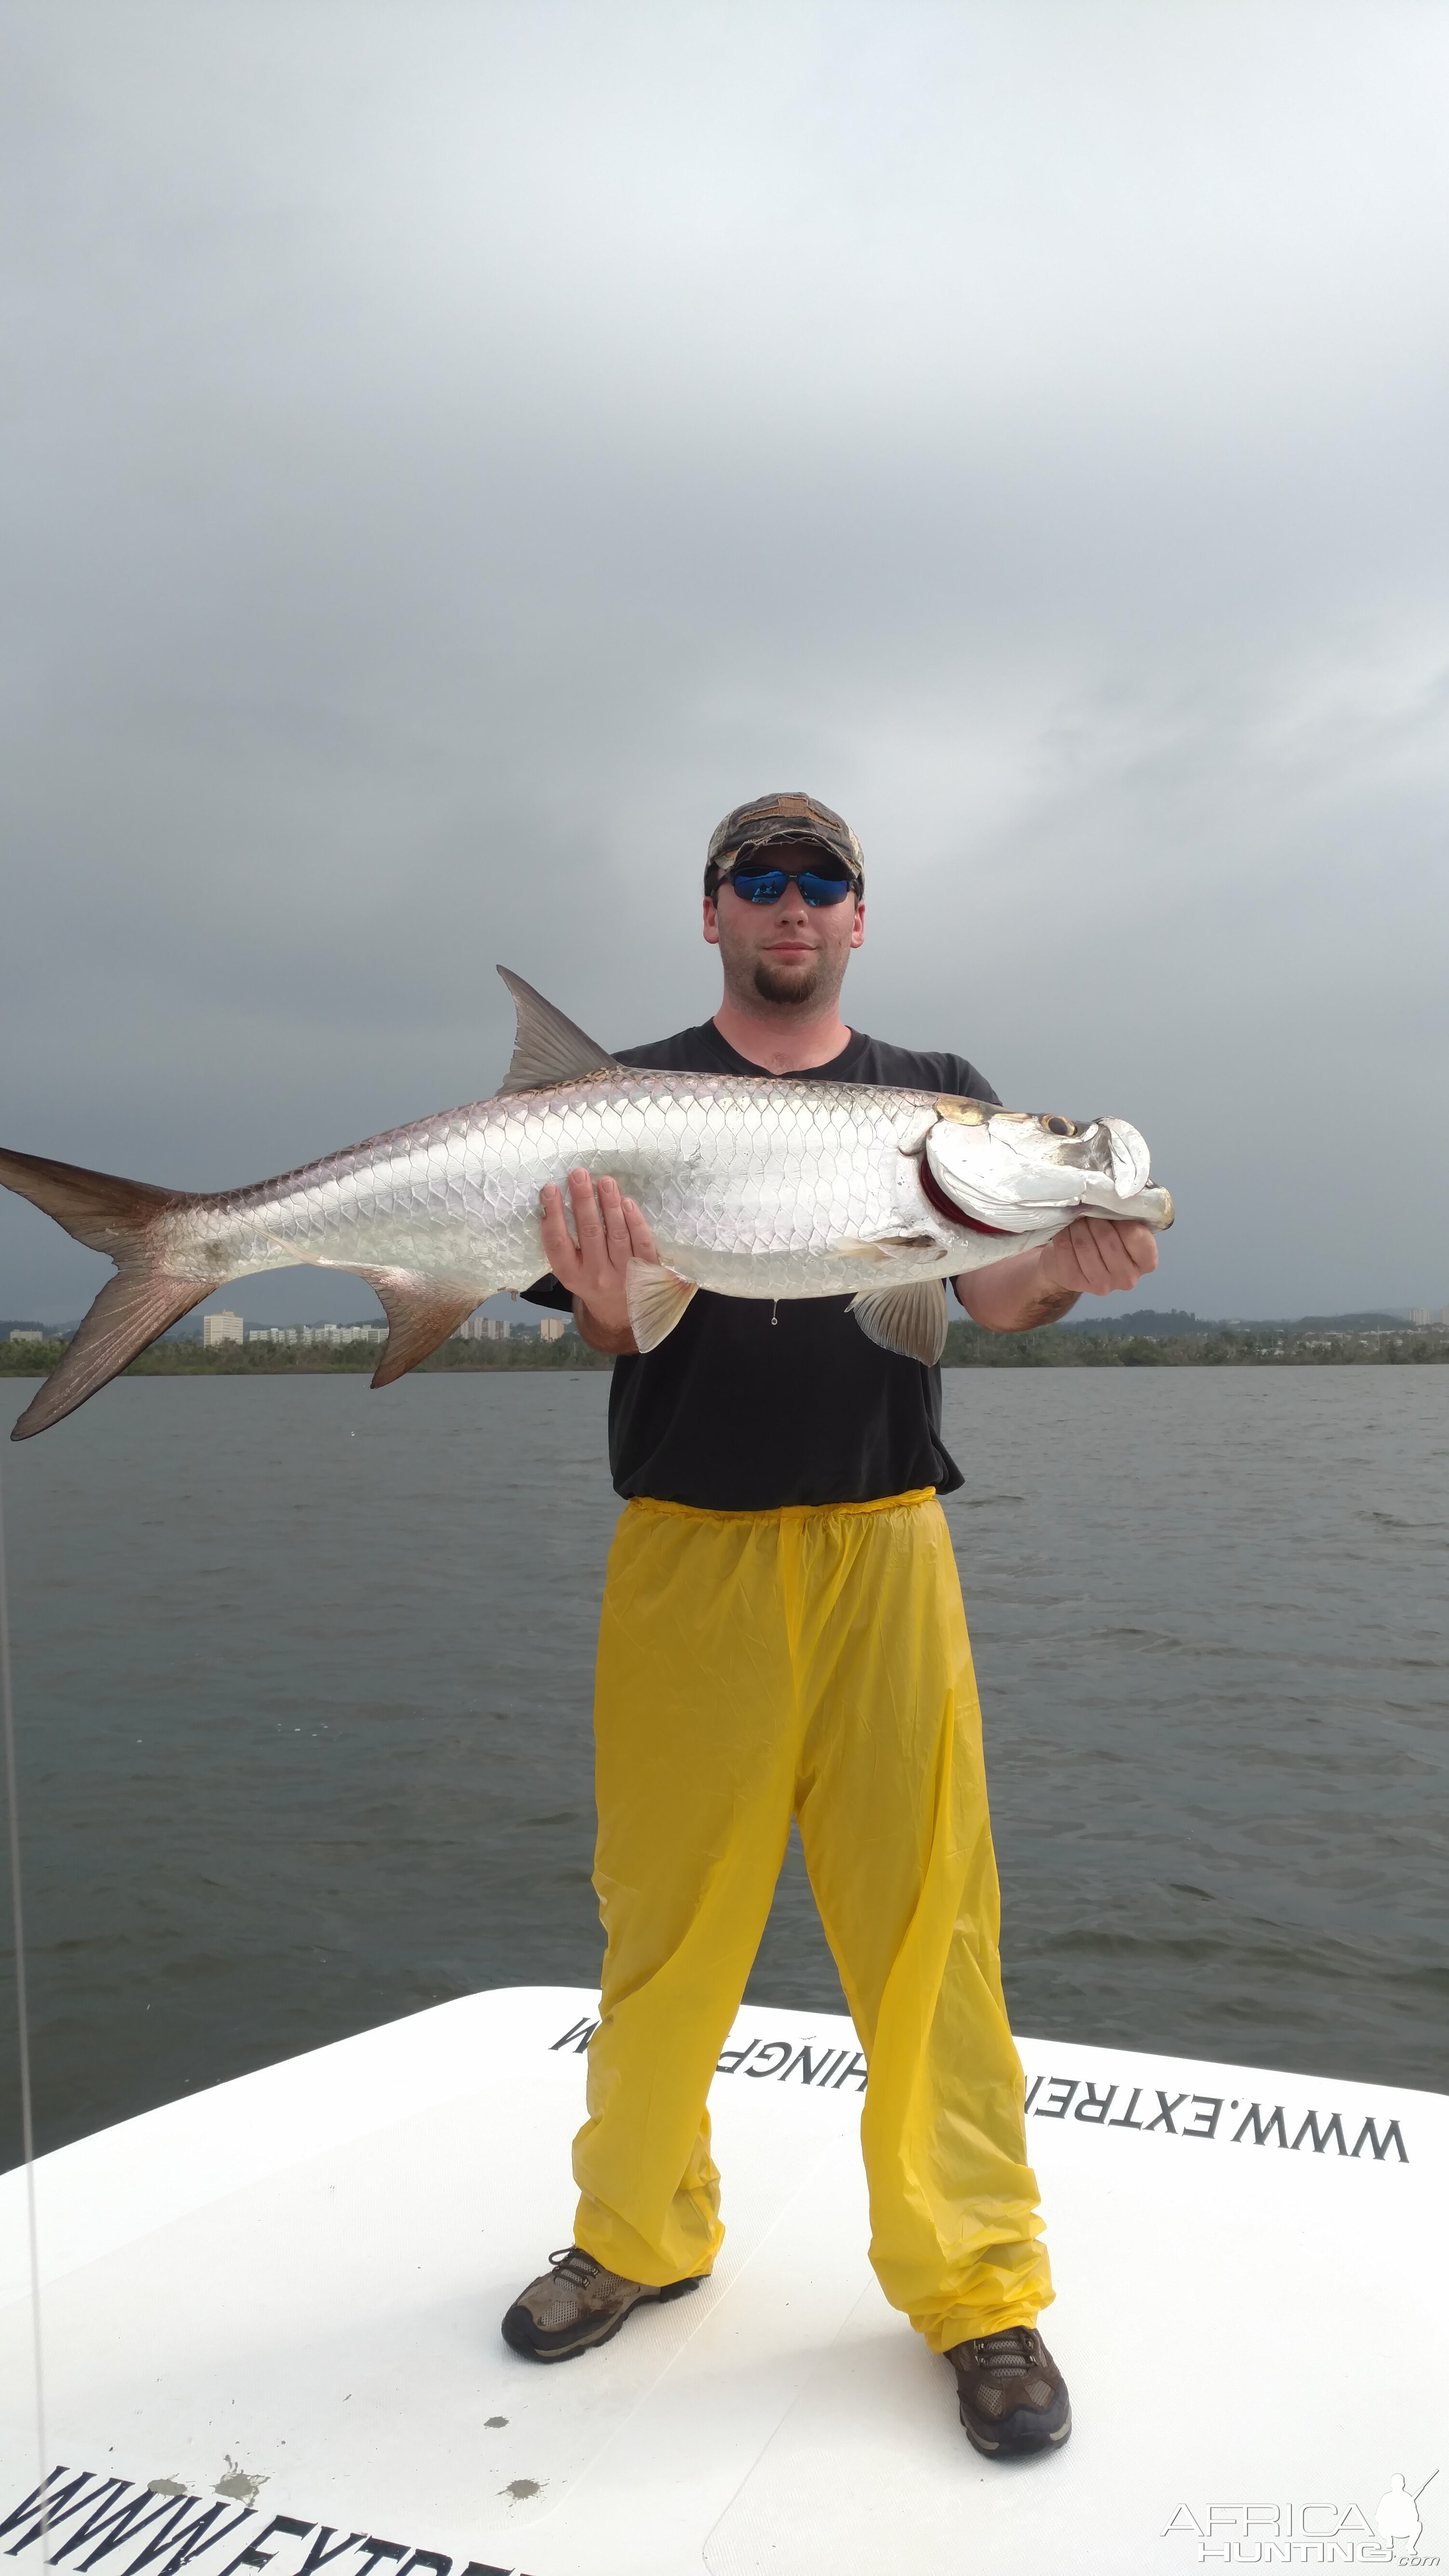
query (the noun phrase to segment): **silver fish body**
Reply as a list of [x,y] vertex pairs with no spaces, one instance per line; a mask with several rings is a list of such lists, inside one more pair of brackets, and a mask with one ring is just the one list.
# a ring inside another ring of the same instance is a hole
[[[915,1092],[775,1079],[619,1070],[539,1093],[496,1098],[416,1123],[274,1181],[179,1210],[156,1239],[175,1275],[236,1278],[303,1262],[364,1271],[381,1267],[487,1294],[527,1286],[546,1268],[539,1229],[540,1190],[581,1166],[636,1199],[667,1263],[694,1284],[723,1293],[776,1299],[852,1293],[878,1285],[882,1263],[902,1282],[954,1275],[1042,1243],[1083,1210],[1162,1223],[1162,1194],[1119,1193],[1097,1121],[1065,1141],[1014,1114],[982,1108],[978,1122],[961,1123],[962,1104]],[[964,1202],[954,1219],[926,1194],[923,1155],[943,1192]]]
[[0,1176],[118,1264],[66,1355],[15,1431],[25,1437],[72,1409],[179,1315],[227,1281],[301,1263],[359,1272],[376,1286],[392,1327],[377,1383],[412,1367],[491,1292],[528,1286],[547,1266],[540,1235],[540,1191],[581,1165],[636,1199],[657,1242],[662,1267],[630,1265],[630,1311],[641,1350],[663,1339],[697,1289],[770,1299],[852,1294],[861,1327],[890,1349],[937,1356],[945,1327],[943,1280],[1044,1243],[1080,1214],[1170,1224],[1168,1193],[1150,1186],[1146,1145],[1123,1121],[1038,1117],[930,1094],[779,1077],[692,1075],[622,1067],[511,974],[520,1035],[504,1090],[479,1104],[420,1120],[271,1181],[212,1197],[169,1192],[19,1155],[0,1154]]

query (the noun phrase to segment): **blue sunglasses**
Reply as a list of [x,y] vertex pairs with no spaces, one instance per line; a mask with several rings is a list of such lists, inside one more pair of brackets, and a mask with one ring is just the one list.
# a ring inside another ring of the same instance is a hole
[[737,868],[726,880],[741,899],[756,905],[772,905],[779,901],[789,886],[795,886],[808,907],[834,906],[855,892],[854,881],[843,869],[839,874],[827,874],[815,869],[749,869]]

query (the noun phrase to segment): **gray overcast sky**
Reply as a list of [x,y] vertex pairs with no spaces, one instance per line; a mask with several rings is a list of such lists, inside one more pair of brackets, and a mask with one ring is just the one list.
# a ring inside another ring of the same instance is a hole
[[[717,993],[696,921],[703,842],[727,805],[773,785],[808,786],[855,823],[870,866],[870,939],[847,984],[847,1017],[883,1036],[968,1051],[1016,1105],[1131,1116],[1180,1205],[1152,1302],[1260,1314],[1449,1299],[1445,1204],[1449,349],[1449,13],[1439,0],[969,0],[793,1],[10,0],[0,41],[4,333],[0,1137],[23,1148],[197,1188],[245,1181],[496,1085],[509,1039],[495,959],[513,964],[607,1042],[705,1017]],[[104,1268],[8,1196],[0,1207],[0,1314],[75,1314]],[[245,1293],[248,1313],[368,1312],[366,1290],[283,1281]]]

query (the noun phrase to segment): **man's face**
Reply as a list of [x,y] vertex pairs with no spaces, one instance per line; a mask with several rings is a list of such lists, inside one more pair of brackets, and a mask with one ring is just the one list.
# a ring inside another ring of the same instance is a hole
[[[838,994],[851,950],[860,946],[864,936],[864,905],[851,894],[835,905],[807,905],[797,885],[791,884],[775,904],[755,903],[742,898],[726,880],[716,898],[704,897],[704,938],[720,947],[727,991],[747,1006],[750,1000],[802,1007],[828,1007]],[[785,869],[817,866],[822,852],[816,843],[786,841],[769,845],[770,864]]]

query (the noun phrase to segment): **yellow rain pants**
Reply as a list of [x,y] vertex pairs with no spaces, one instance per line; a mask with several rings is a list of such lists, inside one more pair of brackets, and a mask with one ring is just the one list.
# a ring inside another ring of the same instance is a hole
[[603,1603],[596,1680],[597,1891],[607,1940],[600,2023],[588,2050],[588,2120],[575,2141],[576,2243],[617,2274],[656,2286],[709,2270],[724,2239],[705,2099],[765,1925],[793,1814],[797,1815],[810,1880],[869,2069],[860,2127],[870,2195],[872,2263],[886,2296],[937,2349],[1033,2319],[1053,2296],[1023,2132],[1023,2081],[1004,2006],[998,1963],[999,1901],[983,1771],[979,1709],[957,1574],[943,1512],[930,1491],[863,1505],[720,1514],[640,1499],[626,1505],[613,1540]]

